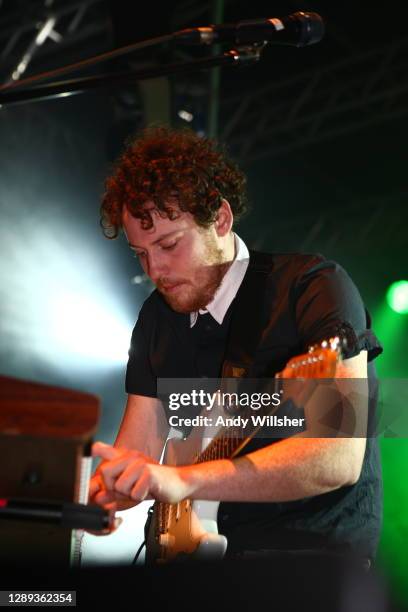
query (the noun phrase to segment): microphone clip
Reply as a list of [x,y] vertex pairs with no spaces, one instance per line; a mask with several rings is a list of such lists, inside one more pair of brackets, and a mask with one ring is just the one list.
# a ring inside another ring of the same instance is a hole
[[250,65],[260,60],[262,52],[268,43],[265,41],[261,42],[256,42],[249,45],[238,46],[237,48],[231,49],[224,54],[224,55],[233,57],[235,62],[245,66]]

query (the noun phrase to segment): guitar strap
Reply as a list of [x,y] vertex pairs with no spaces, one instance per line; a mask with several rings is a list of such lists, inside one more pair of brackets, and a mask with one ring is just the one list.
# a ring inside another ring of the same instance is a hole
[[273,255],[254,251],[250,251],[250,259],[247,271],[234,300],[232,307],[233,308],[222,369],[222,378],[250,377],[251,369],[257,348],[260,342],[263,330],[267,321],[265,321],[265,314],[267,314],[266,301],[267,278],[273,264]]

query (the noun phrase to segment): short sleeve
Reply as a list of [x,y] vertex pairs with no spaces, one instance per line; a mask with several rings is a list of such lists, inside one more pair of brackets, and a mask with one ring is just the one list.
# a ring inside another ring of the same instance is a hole
[[147,300],[141,310],[137,321],[132,333],[129,351],[129,357],[126,370],[125,387],[127,393],[151,397],[157,397],[157,383],[151,365],[149,354],[149,342],[148,340],[150,327],[149,322],[149,305]]
[[335,262],[326,260],[321,256],[315,256],[300,272],[296,282],[294,294],[296,323],[302,350],[307,351],[309,347],[331,337],[338,336],[346,342],[343,351],[343,358],[349,358],[355,356],[362,350],[367,350],[369,362],[374,359],[384,350],[371,328],[371,320],[357,288],[345,270]]

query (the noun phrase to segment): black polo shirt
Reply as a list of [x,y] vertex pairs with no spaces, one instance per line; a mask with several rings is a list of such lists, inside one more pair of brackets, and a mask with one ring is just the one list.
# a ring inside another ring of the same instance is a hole
[[[368,352],[369,410],[372,414],[376,405],[376,381],[373,360],[383,350],[372,331],[370,319],[355,285],[341,266],[319,255],[293,254],[261,254],[252,251],[246,276],[221,325],[208,314],[200,315],[195,326],[190,327],[190,314],[175,313],[155,290],[143,305],[133,332],[126,375],[126,393],[157,397],[157,378],[215,378],[220,377],[233,313],[252,266],[261,258],[268,270],[262,303],[254,303],[252,316],[258,319],[262,330],[251,368],[251,377],[272,377],[283,368],[290,358],[306,351],[309,346],[339,334],[348,340],[343,356],[348,359],[363,350]],[[382,487],[378,444],[376,439],[368,438],[361,476],[356,484],[321,495],[284,503],[221,502],[218,515],[219,530],[228,537],[228,551],[267,549],[350,548],[361,554],[373,557],[379,540],[382,512]],[[252,441],[246,452],[265,446],[267,441],[259,439]]]

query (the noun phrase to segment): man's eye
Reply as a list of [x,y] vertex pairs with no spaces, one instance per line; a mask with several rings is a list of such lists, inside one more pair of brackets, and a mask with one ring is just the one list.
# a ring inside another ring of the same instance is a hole
[[161,247],[164,250],[171,250],[175,248],[178,243],[178,241],[175,242],[169,245],[164,246],[163,244]]
[[145,257],[145,253],[144,252],[140,252],[140,253],[134,251],[133,254],[134,257],[137,258],[141,258]]

